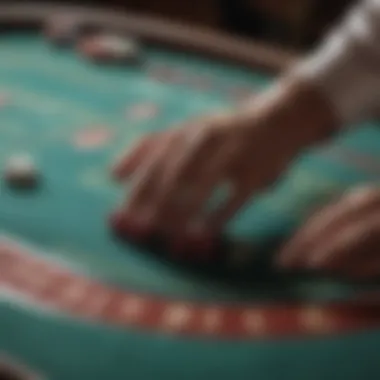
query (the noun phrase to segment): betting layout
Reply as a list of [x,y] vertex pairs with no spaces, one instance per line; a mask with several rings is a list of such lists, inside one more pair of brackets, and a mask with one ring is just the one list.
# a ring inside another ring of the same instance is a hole
[[[258,196],[229,227],[225,239],[217,242],[218,250],[177,253],[166,249],[166,242],[155,236],[148,242],[138,240],[138,230],[112,211],[128,196],[128,186],[119,186],[110,179],[109,168],[116,158],[146,133],[159,131],[195,116],[232,106],[264,88],[270,79],[259,70],[247,71],[232,64],[207,60],[198,56],[173,50],[158,44],[151,46],[134,34],[115,31],[113,18],[106,28],[87,25],[80,18],[59,16],[49,20],[43,33],[22,29],[1,35],[0,84],[0,160],[3,170],[0,192],[0,284],[1,288],[0,347],[13,358],[5,364],[4,371],[14,375],[19,367],[9,363],[21,363],[27,374],[37,372],[44,379],[80,379],[113,377],[150,379],[153,370],[161,377],[209,378],[210,372],[220,378],[244,380],[260,373],[265,380],[283,377],[283,368],[266,365],[282,357],[292,375],[337,378],[329,375],[344,372],[349,380],[357,380],[352,367],[359,353],[365,352],[367,357],[378,356],[376,293],[369,293],[358,310],[357,291],[369,290],[329,280],[305,276],[282,277],[264,270],[255,271],[258,256],[271,257],[272,250],[253,251],[251,243],[260,247],[289,234],[320,204],[339,194],[352,185],[378,177],[379,130],[374,123],[356,131],[342,133],[334,144],[305,153],[273,188]],[[210,270],[203,271],[206,256],[214,265],[219,258],[238,275],[224,278]],[[369,329],[372,339],[344,339],[348,334]],[[246,276],[239,276],[246,268],[251,277],[250,287],[243,287]],[[200,266],[190,269],[189,259],[200,259]],[[305,339],[311,335],[320,336],[318,340]],[[63,359],[71,365],[61,366]]]

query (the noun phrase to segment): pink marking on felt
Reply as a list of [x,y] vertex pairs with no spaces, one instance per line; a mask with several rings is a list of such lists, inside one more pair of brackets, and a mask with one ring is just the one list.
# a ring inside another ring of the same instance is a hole
[[126,117],[128,118],[130,117],[137,120],[148,119],[154,118],[159,113],[159,109],[158,106],[153,103],[141,103],[133,105],[126,110]]
[[74,138],[74,143],[77,147],[85,149],[92,149],[101,147],[106,145],[111,139],[113,134],[110,130],[105,127],[97,127],[93,128],[90,128],[77,132]]
[[0,108],[2,108],[8,105],[9,105],[10,101],[10,96],[8,94],[4,93],[1,93],[0,91]]

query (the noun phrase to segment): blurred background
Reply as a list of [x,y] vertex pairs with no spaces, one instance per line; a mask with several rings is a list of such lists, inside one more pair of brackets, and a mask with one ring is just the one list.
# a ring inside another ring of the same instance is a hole
[[104,6],[123,9],[168,18],[174,20],[210,27],[240,34],[270,43],[294,49],[306,49],[312,47],[323,35],[324,31],[340,18],[346,9],[355,1],[353,0],[219,0],[109,0],[66,0],[66,3]]

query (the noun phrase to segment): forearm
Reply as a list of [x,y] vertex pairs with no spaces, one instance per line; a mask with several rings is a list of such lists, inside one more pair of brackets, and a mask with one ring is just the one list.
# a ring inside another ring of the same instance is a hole
[[288,164],[302,151],[329,138],[338,130],[339,123],[330,102],[311,84],[290,76],[285,76],[267,91],[246,105],[238,114],[242,121],[236,125],[244,125],[249,132],[245,134],[247,141],[252,141],[252,146],[257,150],[256,140],[258,135],[263,142],[263,147],[267,146],[267,152],[268,156],[265,162],[262,162],[263,167],[274,167],[274,177],[281,173]]
[[262,120],[264,125],[274,129],[282,129],[285,142],[296,149],[301,149],[319,142],[328,138],[334,134],[339,128],[339,119],[331,102],[320,89],[311,82],[289,74],[280,79],[271,89],[260,98],[254,106],[255,112]]
[[327,138],[339,130],[373,116],[380,100],[380,0],[363,1],[359,6],[351,10],[342,24],[330,34],[320,48],[305,58],[297,65],[283,75],[274,86],[247,107],[253,109],[252,115],[256,115],[265,120],[265,125],[269,128],[280,129],[284,130],[285,149],[294,152]]
[[380,101],[380,0],[367,0],[360,2],[348,12],[342,23],[329,34],[323,44],[314,52],[301,61],[292,71],[297,77],[302,78],[317,87],[319,92],[330,102],[342,127],[373,117]]

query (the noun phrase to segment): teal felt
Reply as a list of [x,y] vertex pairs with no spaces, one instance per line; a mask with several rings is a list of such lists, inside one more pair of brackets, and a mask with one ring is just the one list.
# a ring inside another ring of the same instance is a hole
[[[283,299],[289,296],[317,300],[349,294],[352,288],[331,280],[299,279],[290,283],[287,288],[274,289],[261,284],[244,295],[205,278],[201,279],[144,255],[135,247],[122,245],[111,236],[107,224],[107,216],[125,197],[124,192],[109,179],[109,167],[117,156],[147,132],[163,129],[192,117],[234,106],[230,94],[234,87],[247,87],[259,92],[271,79],[259,73],[183,54],[150,48],[146,49],[144,67],[103,67],[87,61],[72,51],[52,48],[43,39],[33,35],[15,35],[0,38],[0,93],[8,94],[11,102],[0,109],[0,166],[5,167],[9,155],[26,152],[32,156],[42,174],[41,186],[37,191],[26,193],[13,192],[3,180],[0,187],[0,229],[4,235],[36,249],[37,255],[66,264],[77,272],[120,288],[182,300],[200,300],[211,304],[217,301],[230,302]],[[8,295],[3,297],[0,304],[0,348],[43,373],[50,380],[131,379],[135,380],[168,379],[244,379],[277,380],[281,379],[336,380],[374,379],[380,377],[380,363],[378,359],[380,336],[378,331],[317,339],[291,338],[279,341],[275,338],[266,340],[220,341],[213,338],[195,338],[88,323],[64,316],[46,312]],[[288,235],[303,222],[316,206],[341,193],[351,186],[377,180],[380,170],[380,129],[372,123],[344,133],[328,146],[318,147],[303,154],[271,190],[258,196],[229,226],[229,232],[236,237],[253,240],[260,247],[278,235]],[[210,89],[200,90],[185,84],[160,83],[148,77],[146,67],[162,64],[181,69],[185,76],[204,76],[210,80]],[[78,147],[73,141],[83,129],[104,127],[112,133],[112,139],[103,146],[92,149]],[[143,103],[154,103],[160,110],[156,117],[136,120],[125,111],[128,107]],[[367,165],[348,160],[347,151],[367,157]]]

